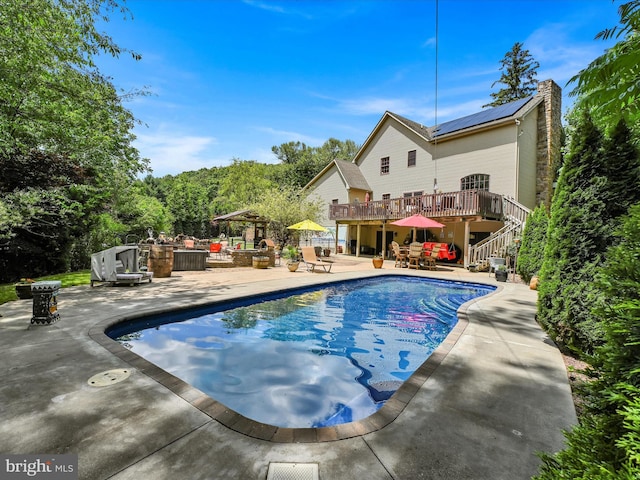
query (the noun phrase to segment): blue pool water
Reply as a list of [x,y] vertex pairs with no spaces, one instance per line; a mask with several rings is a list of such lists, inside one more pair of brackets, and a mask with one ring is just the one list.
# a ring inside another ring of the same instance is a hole
[[334,284],[321,288],[252,299],[249,305],[247,301],[120,324],[106,333],[146,359],[206,393],[229,408],[251,419],[275,426],[296,428],[328,426],[362,419],[376,412],[395,391],[430,355],[446,337],[457,322],[456,310],[466,301],[493,291],[491,286],[408,277],[389,276]]

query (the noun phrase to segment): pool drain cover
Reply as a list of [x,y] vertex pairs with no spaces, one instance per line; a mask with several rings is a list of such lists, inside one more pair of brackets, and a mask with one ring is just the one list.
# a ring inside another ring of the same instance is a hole
[[130,370],[126,369],[114,369],[97,374],[93,376],[88,380],[88,384],[95,387],[103,387],[115,384],[127,379],[130,375]]
[[312,463],[270,463],[268,471],[267,480],[319,480],[318,469],[318,464]]

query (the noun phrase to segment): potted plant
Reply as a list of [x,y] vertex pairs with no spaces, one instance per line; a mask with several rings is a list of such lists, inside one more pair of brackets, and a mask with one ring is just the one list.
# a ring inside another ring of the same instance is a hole
[[379,253],[378,255],[374,255],[374,256],[372,259],[372,261],[374,268],[378,269],[382,268],[384,260],[382,256]]
[[500,282],[506,282],[508,274],[506,265],[496,265],[495,272],[496,280]]
[[16,294],[19,299],[28,299],[33,298],[31,289],[31,285],[36,281],[29,278],[22,278],[19,282],[15,284],[15,288]]
[[283,248],[282,255],[286,260],[286,264],[288,268],[291,272],[295,272],[298,268],[299,264],[299,257],[297,248],[290,245],[288,245]]

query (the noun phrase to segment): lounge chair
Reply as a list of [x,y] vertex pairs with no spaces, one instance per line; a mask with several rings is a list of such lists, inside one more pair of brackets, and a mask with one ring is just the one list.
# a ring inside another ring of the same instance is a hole
[[96,283],[108,283],[112,285],[135,285],[146,281],[151,282],[153,277],[153,272],[139,271],[139,258],[137,246],[118,246],[93,254],[91,258],[91,288]]
[[317,258],[314,247],[312,246],[307,246],[305,247],[301,247],[303,263],[306,265],[307,271],[314,272],[316,266],[321,266],[326,273],[330,273],[331,267],[333,262],[328,260],[324,260]]
[[409,245],[408,264],[408,268],[413,268],[420,269],[420,261],[423,255],[423,248],[422,243],[418,242],[414,242]]
[[397,267],[399,263],[401,268],[405,266],[406,266],[407,258],[407,254],[403,252],[400,251],[400,248],[398,243],[394,241],[391,244],[394,256],[395,256],[395,267]]

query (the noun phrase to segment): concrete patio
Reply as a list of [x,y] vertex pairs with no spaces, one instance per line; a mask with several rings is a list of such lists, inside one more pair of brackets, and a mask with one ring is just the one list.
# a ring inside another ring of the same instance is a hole
[[[316,463],[320,480],[382,479],[484,479],[525,480],[538,472],[537,451],[553,452],[563,447],[562,431],[577,423],[565,366],[559,351],[534,321],[536,294],[525,285],[511,282],[498,283],[486,273],[470,273],[459,267],[440,266],[438,271],[410,271],[393,267],[393,261],[386,261],[383,269],[374,271],[370,259],[338,255],[330,273],[289,272],[285,265],[266,269],[240,268],[212,269],[196,272],[174,272],[173,276],[133,287],[75,287],[61,290],[57,301],[61,320],[50,326],[30,327],[31,300],[21,300],[0,305],[0,452],[16,454],[78,454],[80,479],[266,479],[270,462]],[[397,418],[362,434],[360,422],[342,427],[343,434],[350,427],[353,434],[327,438],[305,428],[287,432],[290,438],[271,438],[228,418],[211,399],[147,364],[133,354],[119,354],[102,336],[103,326],[120,319],[279,290],[380,274],[404,274],[498,285],[497,292],[462,306],[457,333],[430,358],[427,373],[419,379],[412,395],[398,400]],[[128,370],[129,378],[100,388],[88,384],[90,377],[114,369]]]

